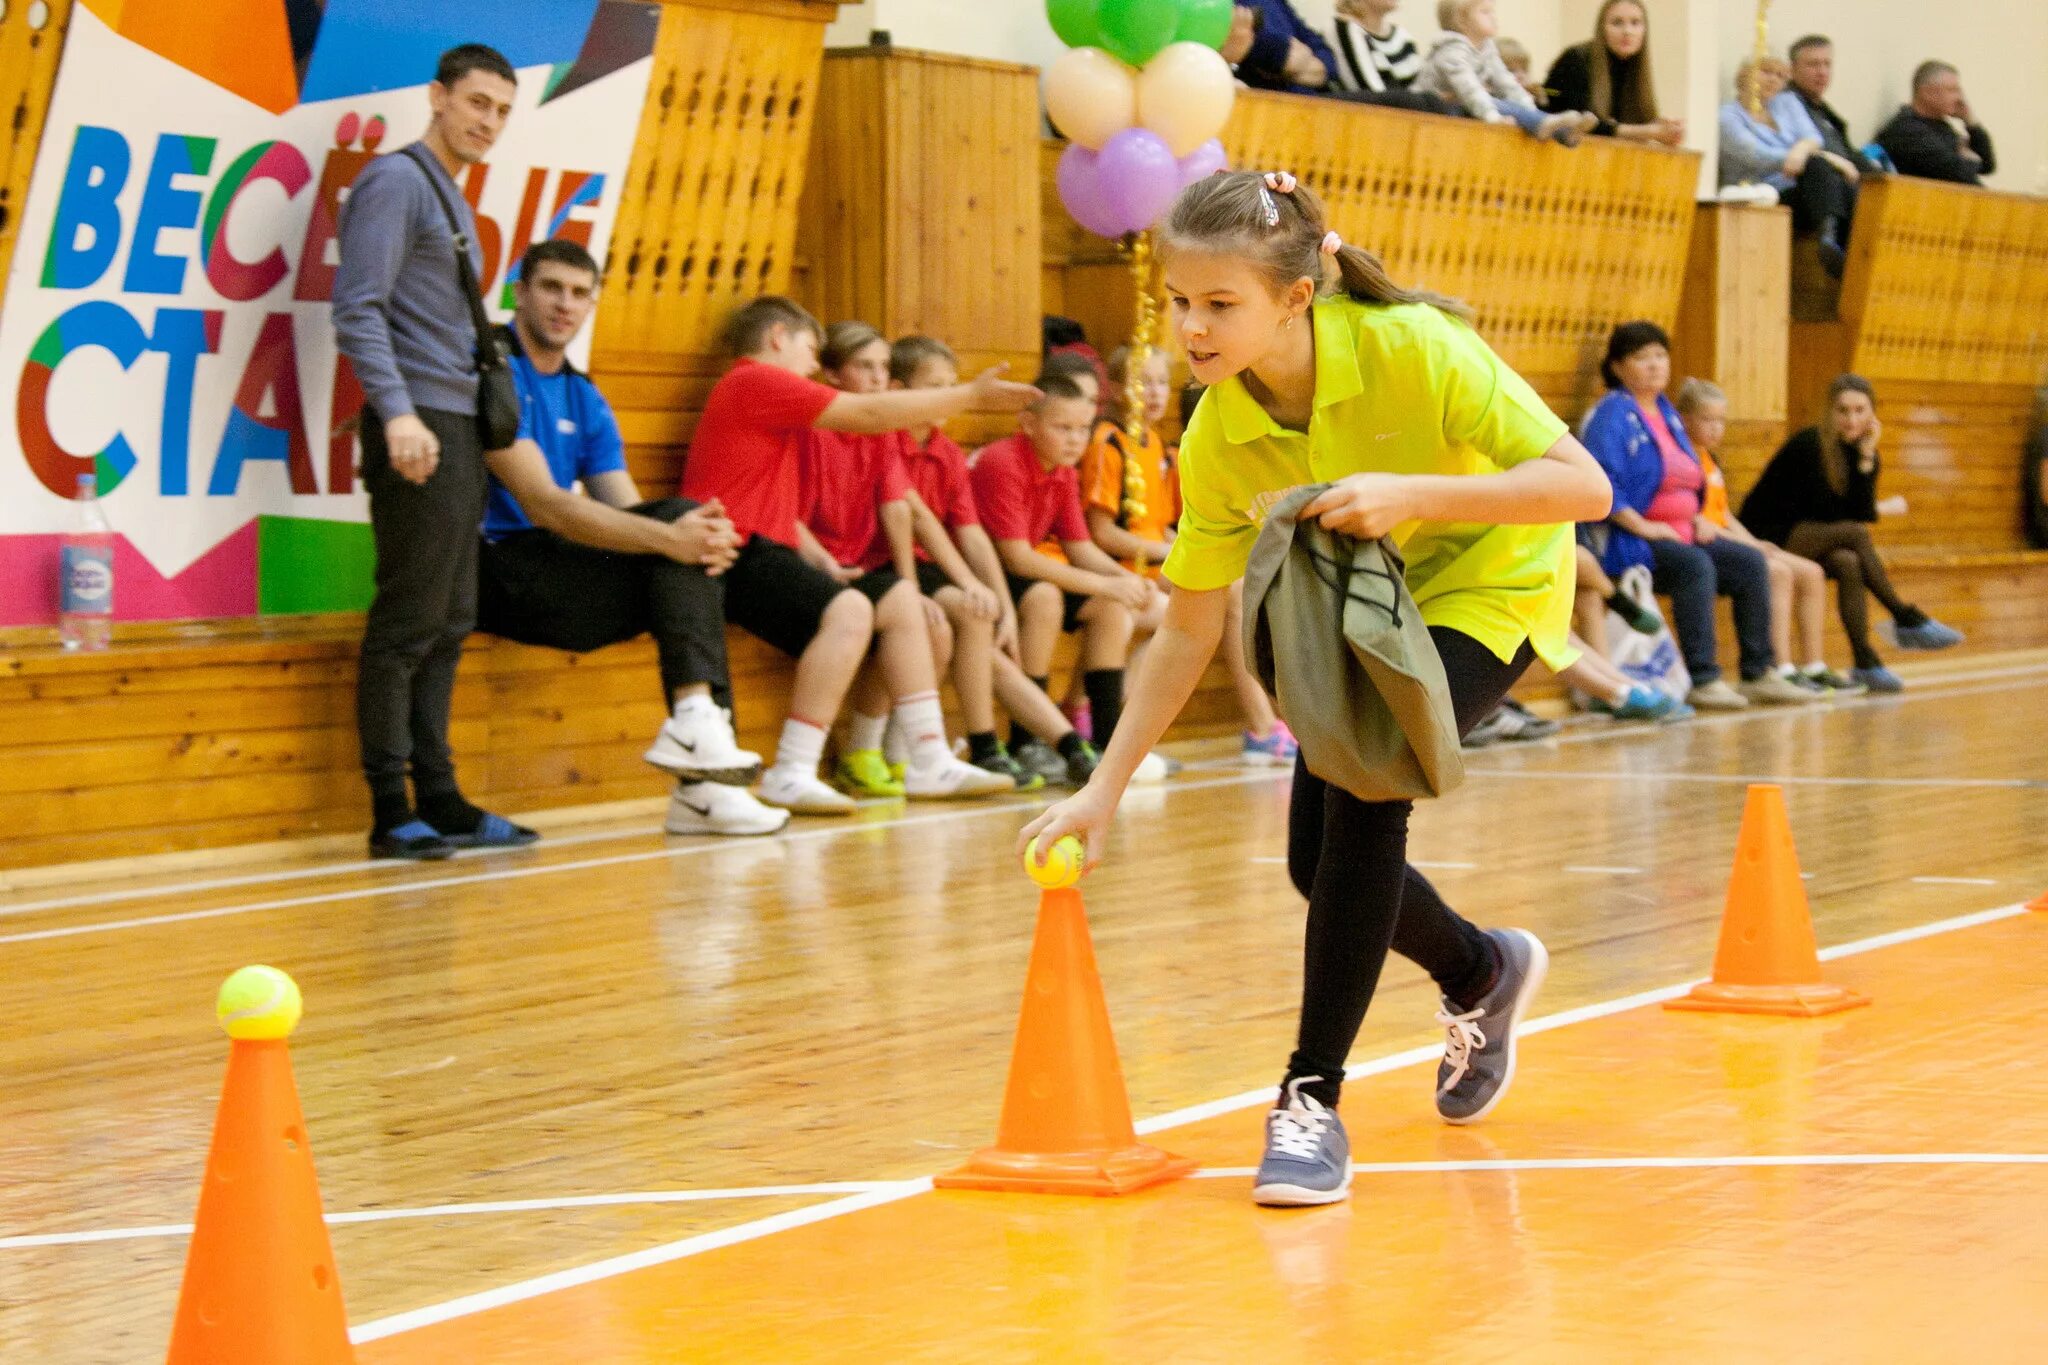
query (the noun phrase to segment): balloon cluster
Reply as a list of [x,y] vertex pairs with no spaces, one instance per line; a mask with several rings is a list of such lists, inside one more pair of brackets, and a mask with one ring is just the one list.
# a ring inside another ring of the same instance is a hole
[[1181,188],[1226,167],[1226,156],[1219,137],[1235,97],[1235,78],[1217,50],[1229,36],[1234,0],[1047,0],[1052,28],[1069,47],[1044,73],[1044,98],[1050,120],[1071,141],[1056,170],[1060,200],[1077,223],[1100,236],[1118,237],[1148,229],[1164,214]]

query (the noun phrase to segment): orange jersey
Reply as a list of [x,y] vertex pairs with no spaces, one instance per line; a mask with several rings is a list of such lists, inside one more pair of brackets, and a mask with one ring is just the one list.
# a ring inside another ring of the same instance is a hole
[[1729,525],[1731,517],[1730,503],[1725,478],[1711,454],[1702,446],[1695,446],[1704,474],[1704,485],[1701,497],[1701,515],[1714,524],[1724,528]]
[[[1156,430],[1146,427],[1142,441],[1135,444],[1120,426],[1100,421],[1079,467],[1083,500],[1088,506],[1102,508],[1134,535],[1147,541],[1164,542],[1180,514],[1178,482],[1172,456]],[[1129,461],[1136,464],[1144,485],[1142,516],[1126,519],[1124,515],[1126,468]]]

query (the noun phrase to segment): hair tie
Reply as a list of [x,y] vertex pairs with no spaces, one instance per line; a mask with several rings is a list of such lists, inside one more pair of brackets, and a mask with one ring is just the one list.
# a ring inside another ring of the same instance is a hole
[[1338,232],[1333,230],[1326,233],[1320,242],[1320,250],[1323,255],[1334,256],[1340,252],[1344,244]]
[[1297,187],[1298,182],[1292,174],[1284,171],[1266,172],[1263,177],[1263,182],[1268,189],[1284,194],[1292,194]]

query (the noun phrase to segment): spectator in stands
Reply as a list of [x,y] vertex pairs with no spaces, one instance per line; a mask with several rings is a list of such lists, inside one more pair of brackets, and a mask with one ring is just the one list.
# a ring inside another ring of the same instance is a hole
[[717,504],[697,505],[675,498],[644,502],[626,466],[623,441],[609,405],[596,386],[564,354],[594,308],[599,280],[598,265],[579,244],[547,240],[529,248],[519,266],[513,324],[503,330],[521,403],[520,435],[513,446],[485,455],[490,478],[479,560],[480,629],[503,638],[581,653],[651,633],[659,653],[664,708],[671,712],[644,757],[678,779],[664,827],[676,834],[766,834],[782,828],[789,814],[756,801],[745,789],[762,767],[758,756],[739,747],[732,731],[721,575],[738,551],[731,524]]
[[444,860],[458,847],[532,844],[537,833],[474,807],[460,793],[448,740],[452,694],[463,641],[476,622],[477,528],[483,518],[486,478],[478,424],[477,357],[481,343],[458,275],[456,252],[467,251],[477,276],[483,273],[474,215],[453,177],[485,156],[507,123],[517,90],[513,67],[494,49],[470,43],[443,53],[428,91],[431,119],[419,142],[370,163],[356,179],[342,209],[332,301],[338,351],[349,360],[365,394],[361,463],[376,551],[375,594],[368,611],[358,670],[357,713],[361,759],[372,800],[371,856]]
[[1089,348],[1085,350],[1076,348],[1054,350],[1044,356],[1035,384],[1055,375],[1068,378],[1080,387],[1100,417],[1107,404],[1108,381],[1105,363]]
[[[1726,482],[1715,455],[1726,437],[1727,403],[1723,390],[1707,381],[1691,377],[1681,387],[1675,404],[1706,475],[1701,517],[1719,527],[1722,534],[1759,550],[1765,557],[1771,585],[1773,651],[1780,675],[1817,692],[1859,693],[1866,690],[1851,679],[1828,668],[1823,657],[1823,622],[1827,599],[1826,576],[1819,565],[1754,536],[1731,512]],[[1796,622],[1798,639],[1796,653],[1793,636]]]
[[1997,168],[1991,135],[1974,121],[1955,66],[1930,60],[1917,67],[1912,80],[1912,103],[1901,108],[1879,133],[1876,139],[1901,174],[1975,185]]
[[1456,113],[1455,108],[1437,96],[1420,93],[1412,88],[1424,57],[1412,34],[1392,17],[1401,0],[1335,0],[1332,49],[1335,58],[1328,85],[1320,92],[1355,102],[1444,114]]
[[1832,382],[1821,423],[1796,433],[1779,449],[1742,504],[1742,520],[1756,536],[1820,564],[1837,585],[1838,610],[1855,659],[1851,678],[1873,692],[1899,692],[1904,684],[1882,662],[1871,643],[1866,596],[1873,593],[1893,617],[1897,642],[1904,648],[1934,650],[1959,644],[1964,636],[1898,597],[1867,529],[1881,516],[1903,516],[1909,511],[1904,497],[1877,498],[1882,424],[1876,414],[1874,388],[1863,377],[1847,373]]
[[1558,673],[1560,680],[1587,697],[1588,708],[1624,720],[1684,719],[1696,714],[1693,709],[1659,690],[1635,684],[1608,660],[1608,612],[1618,612],[1632,630],[1654,637],[1664,628],[1662,618],[1620,591],[1585,544],[1576,546],[1576,578],[1571,643],[1580,653],[1580,661]]
[[[905,459],[909,446],[908,432],[846,433],[814,428],[802,434],[799,450],[799,514],[795,524],[796,549],[808,564],[858,591],[874,605],[875,648],[851,692],[846,741],[833,771],[837,785],[858,797],[948,799],[989,795],[1015,788],[1010,775],[959,762],[946,748],[921,766],[909,764],[912,737],[925,701],[937,702],[937,677],[957,655],[974,676],[986,679],[998,603],[976,583],[956,630],[941,607],[923,594],[915,556],[914,528]],[[822,374],[832,386],[847,394],[872,395],[889,389],[889,344],[875,328],[861,321],[841,321],[829,329],[819,355]],[[892,731],[891,753],[902,760],[893,767],[883,748]]]
[[[1811,701],[1815,694],[1776,675],[1772,660],[1769,575],[1761,552],[1724,535],[1700,516],[1705,476],[1676,411],[1664,393],[1670,378],[1669,340],[1661,328],[1644,320],[1615,328],[1601,371],[1610,391],[1587,416],[1582,439],[1614,484],[1614,506],[1610,518],[1594,530],[1595,540],[1603,540],[1602,569],[1615,577],[1636,564],[1650,567],[1656,589],[1672,599],[1675,632],[1693,682],[1688,702],[1699,709],[1737,710],[1753,702],[1790,703]],[[1731,597],[1741,652],[1742,690],[1728,686],[1718,666],[1713,610],[1716,593]]]
[[1515,38],[1505,36],[1495,40],[1502,63],[1521,88],[1527,92],[1537,107],[1547,109],[1550,92],[1535,80],[1531,55],[1525,45]]
[[1499,28],[1495,0],[1439,0],[1438,17],[1444,32],[1433,47],[1415,83],[1415,89],[1454,100],[1467,116],[1489,123],[1514,123],[1533,137],[1575,147],[1583,134],[1595,130],[1600,120],[1588,111],[1574,111],[1545,114],[1503,65],[1495,40]]
[[[1107,742],[1121,713],[1124,673],[1137,622],[1157,618],[1159,591],[1150,580],[1124,569],[1091,542],[1074,471],[1087,448],[1094,421],[1092,407],[1072,380],[1049,376],[1042,385],[1042,396],[1020,417],[1018,433],[980,450],[970,464],[977,509],[1002,561],[1020,618],[1020,648],[1024,673],[1042,687],[1049,678],[1057,632],[1036,633],[1027,627],[1055,602],[1062,607],[1056,623],[1061,630],[1082,633],[1081,666],[1097,743]],[[1037,547],[1050,536],[1059,540],[1065,561],[1042,554]]]
[[[969,761],[1013,777],[1020,790],[1036,790],[1050,780],[1081,786],[1092,773],[1099,756],[1074,729],[1043,687],[1025,676],[1018,659],[1021,624],[999,556],[981,523],[965,454],[937,423],[912,427],[906,464],[917,531],[920,584],[957,626],[976,582],[997,598],[999,609],[988,676],[978,678],[955,657],[954,684],[969,731]],[[924,335],[900,338],[890,350],[891,386],[911,390],[950,387],[958,382],[957,360],[945,343]],[[1031,622],[1039,637],[1056,639],[1061,607],[1057,597],[1035,599],[1031,606],[1045,618]],[[995,740],[991,690],[1012,716],[1011,743],[1007,748]],[[1084,364],[1081,371],[1093,382],[1093,367]]]
[[1547,107],[1552,111],[1590,111],[1598,117],[1597,133],[1629,140],[1676,146],[1683,140],[1683,122],[1660,116],[1652,77],[1647,12],[1641,0],[1606,0],[1598,13],[1593,40],[1566,49],[1555,61],[1544,83],[1553,93]]
[[[1720,138],[1719,177],[1722,185],[1762,183],[1772,186],[1792,210],[1794,232],[1816,236],[1823,268],[1837,279],[1842,274],[1855,201],[1858,170],[1853,161],[1825,150],[1825,138],[1800,100],[1781,100],[1790,69],[1772,57],[1760,63],[1751,58],[1738,67],[1735,97],[1723,105],[1719,117]],[[1751,113],[1752,99],[1762,113]]]
[[[845,814],[854,803],[818,778],[826,732],[874,638],[875,612],[868,598],[805,560],[795,548],[800,501],[799,442],[808,429],[877,434],[944,420],[970,408],[1015,408],[1036,398],[1036,389],[1003,380],[998,368],[946,389],[846,393],[814,381],[822,332],[814,318],[787,298],[764,296],[738,310],[728,322],[725,341],[737,360],[709,394],[685,463],[681,495],[703,502],[719,499],[733,523],[741,548],[725,576],[727,618],[798,661],[789,710],[774,761],[761,782],[762,799],[798,813]],[[888,661],[913,748],[905,785],[945,779],[948,754],[929,653],[904,649]],[[922,686],[902,685],[921,671]]]
[[[1834,48],[1831,39],[1820,35],[1808,35],[1795,42],[1790,49],[1790,87],[1778,95],[1773,102],[1777,106],[1796,102],[1803,108],[1821,135],[1823,150],[1850,163],[1859,174],[1878,169],[1851,140],[1846,119],[1824,99],[1832,80]],[[1780,124],[1787,122],[1787,111],[1779,115]]]
[[1235,7],[1238,20],[1221,53],[1234,67],[1240,80],[1252,88],[1318,94],[1329,84],[1337,61],[1327,43],[1299,14],[1289,0],[1250,0]]

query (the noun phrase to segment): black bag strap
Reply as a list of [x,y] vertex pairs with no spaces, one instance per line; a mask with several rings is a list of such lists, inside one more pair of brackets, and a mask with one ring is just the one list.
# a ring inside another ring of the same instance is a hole
[[501,363],[505,353],[483,305],[480,285],[470,254],[470,240],[439,179],[427,163],[418,143],[414,143],[402,150],[419,167],[441,205],[454,238],[456,267],[462,294],[468,303],[477,339],[477,352],[480,363]]
[[[1315,572],[1322,581],[1338,593],[1339,631],[1349,603],[1354,602],[1375,608],[1389,617],[1392,626],[1397,629],[1401,627],[1399,577],[1396,573],[1357,566],[1354,560],[1354,542],[1348,537],[1332,532],[1332,540],[1341,553],[1333,557],[1322,553],[1311,544],[1305,545]],[[1383,603],[1368,591],[1353,591],[1353,575],[1386,580],[1390,589],[1389,600]]]

